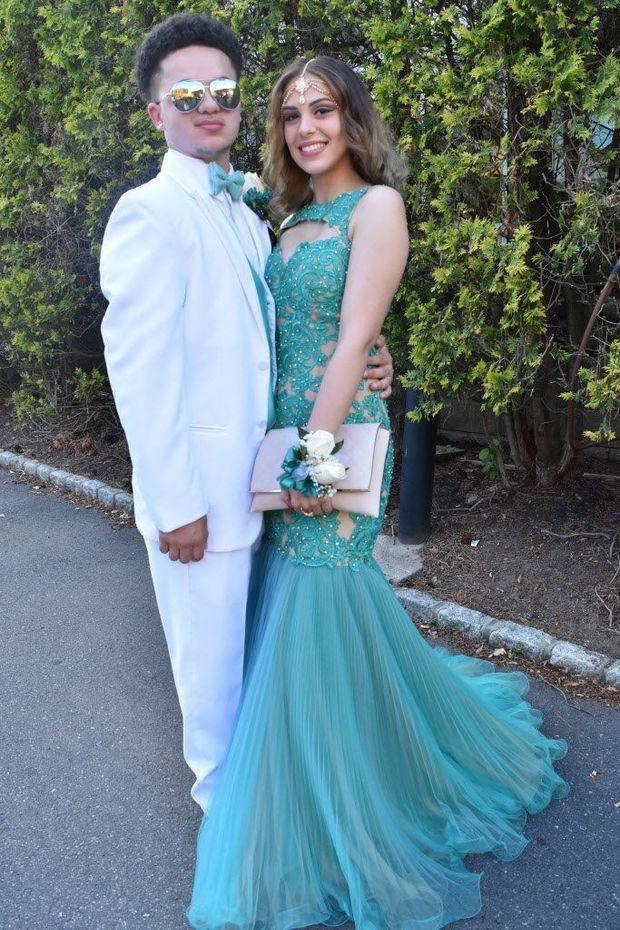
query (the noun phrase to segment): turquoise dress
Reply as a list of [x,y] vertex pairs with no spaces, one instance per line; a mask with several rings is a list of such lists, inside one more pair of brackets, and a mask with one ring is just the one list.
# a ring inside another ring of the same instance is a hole
[[[231,743],[211,807],[200,828],[194,891],[187,917],[196,930],[287,930],[315,924],[334,926],[353,920],[358,930],[434,930],[480,911],[480,876],[464,868],[465,854],[489,852],[506,861],[523,851],[526,813],[537,813],[568,790],[552,764],[566,753],[565,742],[547,738],[538,730],[542,715],[522,700],[529,684],[524,674],[496,672],[490,663],[431,647],[419,634],[371,556],[382,520],[334,512],[319,519],[282,511],[267,517],[264,539],[256,557],[250,591],[244,691]],[[302,208],[286,225],[323,219],[335,237],[299,245],[286,263],[278,246],[269,259],[266,273],[277,307],[276,426],[307,424],[326,364],[335,346],[350,250],[349,217],[367,188]],[[347,422],[388,422],[385,404],[361,382]],[[384,478],[382,516],[386,505],[392,465],[391,456]]]

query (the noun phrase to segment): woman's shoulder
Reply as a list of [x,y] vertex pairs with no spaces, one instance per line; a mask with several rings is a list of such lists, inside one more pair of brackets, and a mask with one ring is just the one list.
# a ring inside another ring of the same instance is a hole
[[394,188],[384,185],[374,185],[368,188],[366,195],[360,200],[360,207],[361,209],[364,205],[366,209],[387,209],[396,211],[400,211],[404,210],[404,201],[402,195]]
[[405,206],[402,195],[395,189],[386,185],[372,185],[356,205],[351,218],[351,232],[353,233],[356,227],[368,226],[380,220],[381,224],[387,223],[389,225],[406,221]]

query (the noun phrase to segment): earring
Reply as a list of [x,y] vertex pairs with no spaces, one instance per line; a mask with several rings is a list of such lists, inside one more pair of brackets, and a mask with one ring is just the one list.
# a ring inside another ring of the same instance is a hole
[[159,121],[157,125],[157,128],[162,129],[163,127],[163,122]]

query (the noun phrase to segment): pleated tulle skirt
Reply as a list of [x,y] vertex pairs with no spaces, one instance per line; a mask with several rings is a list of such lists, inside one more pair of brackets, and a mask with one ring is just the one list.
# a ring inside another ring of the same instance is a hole
[[529,685],[524,674],[496,672],[490,663],[430,647],[413,625],[375,564],[356,570],[298,565],[267,544],[256,558],[250,600],[246,682],[234,734],[211,807],[200,828],[194,889],[188,917],[192,927],[213,930],[287,930],[315,924],[337,925],[353,920],[358,930],[434,930],[480,911],[480,876],[466,870],[461,859],[468,853],[491,852],[504,861],[516,858],[527,844],[522,832],[527,814],[539,812],[555,797],[565,796],[567,787],[552,765],[567,752],[565,742],[546,738],[538,729],[542,716],[522,699]]

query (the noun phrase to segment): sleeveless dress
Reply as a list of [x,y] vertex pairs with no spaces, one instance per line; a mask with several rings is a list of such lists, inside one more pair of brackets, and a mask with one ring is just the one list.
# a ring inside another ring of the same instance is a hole
[[[516,858],[528,842],[522,835],[525,819],[568,791],[552,764],[566,753],[566,743],[540,734],[541,714],[522,700],[529,683],[521,672],[495,672],[490,663],[431,647],[419,634],[371,556],[382,520],[335,512],[317,519],[280,511],[267,516],[263,543],[255,558],[249,601],[244,689],[233,735],[212,803],[199,831],[194,891],[187,918],[197,930],[285,930],[317,924],[336,926],[353,920],[358,930],[435,930],[480,911],[480,876],[464,868],[465,854],[491,852],[504,861]],[[299,245],[286,263],[278,246],[269,258],[266,274],[277,308],[276,426],[307,424],[323,372],[336,343],[351,242],[347,234],[351,213],[368,188],[303,208],[288,221],[287,228],[306,220],[325,221],[333,237]],[[362,383],[346,422],[388,422],[385,404]],[[383,485],[382,517],[385,510],[392,467],[390,455]]]

